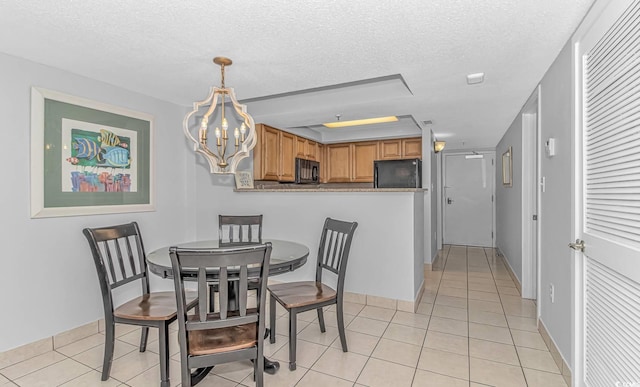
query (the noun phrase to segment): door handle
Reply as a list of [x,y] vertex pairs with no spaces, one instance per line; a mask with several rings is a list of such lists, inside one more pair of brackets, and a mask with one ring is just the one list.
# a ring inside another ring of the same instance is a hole
[[580,239],[576,239],[575,243],[569,243],[568,246],[573,249],[577,251],[584,252],[585,247],[585,243],[584,241]]
[[451,198],[447,198],[447,204],[449,204],[449,205],[453,203],[453,200]]

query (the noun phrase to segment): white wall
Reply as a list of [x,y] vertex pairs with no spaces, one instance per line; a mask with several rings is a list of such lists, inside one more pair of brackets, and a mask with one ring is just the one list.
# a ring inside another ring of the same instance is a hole
[[[190,220],[194,217],[185,199],[192,195],[189,188],[193,166],[190,159],[186,164],[185,156],[188,152],[181,126],[184,109],[180,107],[103,83],[0,53],[0,110],[2,119],[3,149],[0,153],[0,163],[3,167],[3,186],[1,193],[3,231],[0,235],[0,244],[3,248],[0,276],[0,309],[3,317],[0,321],[0,352],[44,338],[102,318],[102,303],[95,269],[86,240],[82,234],[83,228],[135,221],[140,223],[147,250],[191,237],[195,231]],[[30,141],[30,89],[32,85],[151,114],[155,117],[156,212],[39,219],[29,219]],[[151,286],[171,288],[172,284],[168,281],[154,278]]]
[[[571,81],[572,76],[570,43],[567,43],[541,81],[541,114],[540,118],[542,143],[551,137],[556,139],[556,156],[550,158],[544,157],[544,150],[540,150],[541,166],[541,174],[546,180],[545,192],[541,194],[539,217],[541,232],[539,236],[541,249],[540,254],[541,266],[540,279],[541,297],[538,301],[541,313],[540,317],[568,365],[572,364],[571,343],[572,338],[571,309],[572,273],[571,269],[572,251],[566,247],[571,240],[571,162],[572,158],[571,137],[572,92]],[[497,220],[498,224],[497,245],[507,257],[511,266],[521,280],[522,258],[521,254],[522,204],[522,178],[521,171],[522,125],[521,110],[500,142],[496,150],[498,161],[508,145],[513,145],[514,169],[514,188],[503,188],[501,182],[501,165],[499,160],[497,167]],[[551,304],[548,291],[551,282],[555,287],[555,302]]]
[[[197,197],[199,208],[196,216],[197,238],[216,237],[218,228],[217,214],[263,214],[263,238],[296,240],[308,246],[311,252],[307,265],[295,271],[273,279],[285,281],[313,279],[321,228],[326,217],[359,222],[355,233],[348,265],[345,287],[346,291],[409,301],[413,301],[417,290],[421,284],[414,277],[416,262],[415,249],[423,249],[415,244],[414,221],[423,222],[421,214],[414,215],[415,200],[422,200],[422,193],[394,192],[234,192],[226,177],[210,176],[207,169],[198,167]],[[423,255],[417,255],[422,279]]]
[[[541,81],[541,136],[543,144],[550,137],[556,138],[556,157],[546,158],[542,149],[541,164],[541,174],[546,180],[545,192],[541,194],[541,210],[539,219],[541,223],[541,270],[540,277],[541,297],[540,301],[541,318],[568,365],[572,363],[571,343],[572,337],[571,312],[572,273],[571,266],[573,252],[566,246],[571,240],[571,172],[572,149],[571,145],[572,85],[571,44],[567,43]],[[548,292],[550,283],[555,285],[555,302],[551,304]]]
[[[522,254],[521,249],[522,241],[522,124],[520,112],[496,147],[496,234],[496,246],[507,259],[508,263],[522,284]],[[511,146],[512,150],[513,170],[513,182],[512,187],[505,187],[502,182],[502,155]]]

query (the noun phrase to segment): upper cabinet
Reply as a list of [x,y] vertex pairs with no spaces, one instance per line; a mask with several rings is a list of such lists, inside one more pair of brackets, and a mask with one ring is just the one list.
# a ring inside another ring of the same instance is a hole
[[286,182],[293,182],[295,178],[295,158],[297,157],[320,162],[320,182],[373,182],[373,161],[378,160],[412,158],[421,158],[422,152],[422,141],[421,137],[413,138],[395,139],[328,144],[326,145],[262,124],[256,124],[256,129],[258,140],[254,151],[254,180],[268,180]]
[[379,141],[380,153],[380,159],[383,160],[395,159],[418,158],[422,157],[422,138],[407,138],[405,139],[395,139]]

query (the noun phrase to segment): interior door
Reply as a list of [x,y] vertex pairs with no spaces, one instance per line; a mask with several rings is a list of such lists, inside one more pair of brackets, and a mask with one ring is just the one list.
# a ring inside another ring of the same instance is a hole
[[444,242],[448,244],[493,247],[493,226],[494,162],[495,154],[490,152],[475,154],[444,154],[444,219]]
[[575,339],[576,362],[574,371],[579,385],[594,386],[638,385],[640,381],[640,273],[640,59],[640,1],[613,0],[597,3],[589,18],[576,34],[577,102],[576,149],[578,155],[576,177],[576,235],[579,239],[569,246],[576,250]]

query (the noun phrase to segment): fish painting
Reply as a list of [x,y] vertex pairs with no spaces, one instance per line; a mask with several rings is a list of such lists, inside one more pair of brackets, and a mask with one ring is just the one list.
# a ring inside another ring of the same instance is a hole
[[73,148],[77,150],[76,158],[85,158],[90,160],[94,158],[94,157],[100,160],[100,148],[96,142],[82,137],[78,137],[73,144]]
[[113,167],[118,167],[122,168],[130,165],[129,150],[121,147],[114,146],[103,148],[107,151],[101,156],[106,164]]
[[100,135],[99,140],[100,140],[102,144],[102,148],[104,148],[118,146],[121,142],[119,137],[112,132],[105,129],[100,129]]

